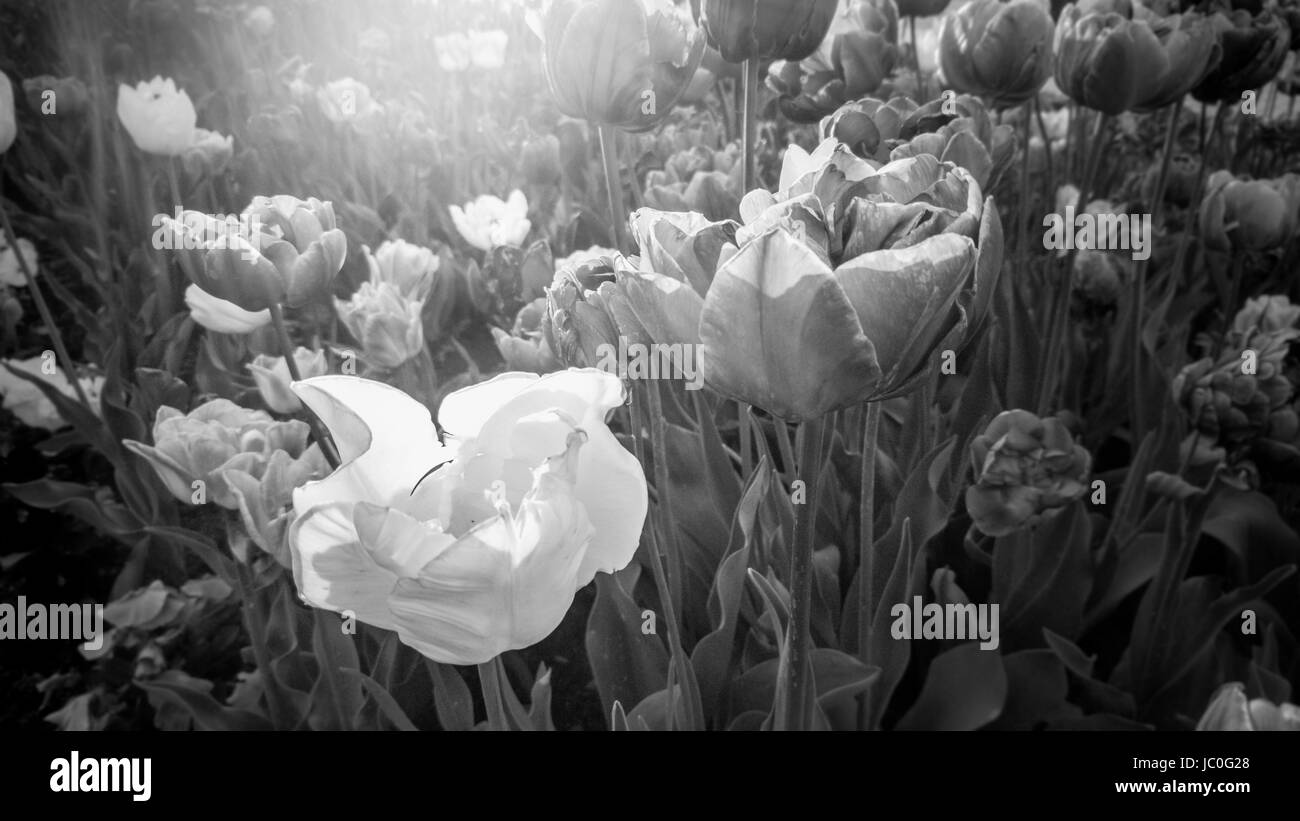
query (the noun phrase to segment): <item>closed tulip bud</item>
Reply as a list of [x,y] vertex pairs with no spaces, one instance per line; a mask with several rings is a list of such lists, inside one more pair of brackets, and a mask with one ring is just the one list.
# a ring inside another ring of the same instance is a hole
[[7,151],[16,137],[17,129],[12,87],[6,74],[0,71],[0,155]]
[[541,21],[545,75],[553,97],[561,111],[567,115],[636,132],[648,130],[665,118],[688,87],[706,49],[703,34],[667,0],[552,0]]
[[521,165],[525,179],[531,184],[537,186],[558,185],[562,178],[562,170],[560,162],[560,143],[558,137],[552,134],[527,140],[523,145]]
[[355,294],[347,301],[335,300],[336,310],[341,320],[361,346],[363,359],[377,367],[391,370],[424,352],[423,326],[421,320],[422,302],[405,298],[394,284],[386,282],[367,281],[363,283]]
[[1274,180],[1246,180],[1234,178],[1230,172],[1221,170],[1211,175],[1207,183],[1207,191],[1200,207],[1199,223],[1207,247],[1222,251],[1239,250],[1266,250],[1278,247],[1288,239],[1295,227],[1300,206],[1300,178],[1290,175]]
[[1000,413],[971,444],[972,459],[977,481],[966,490],[966,505],[977,529],[989,536],[1004,536],[1038,524],[1041,520],[1052,516],[1085,494],[1091,463],[1089,452],[1076,444],[1064,424],[1054,417],[1042,418],[1022,409]]
[[44,115],[59,116],[75,116],[85,111],[89,103],[89,91],[83,82],[75,77],[57,77],[50,75],[40,75],[23,80],[23,90],[30,108]]
[[1127,274],[1124,258],[1110,251],[1091,249],[1082,249],[1075,254],[1073,265],[1075,274],[1074,285],[1077,293],[1088,303],[1103,308],[1113,307],[1126,286],[1125,281]]
[[134,89],[124,84],[118,86],[117,113],[120,121],[139,149],[148,153],[166,156],[179,156],[191,147],[194,141],[196,122],[196,112],[187,92],[177,89],[172,79],[155,78],[151,81],[139,83]]
[[1192,90],[1192,97],[1203,102],[1238,100],[1243,92],[1258,88],[1273,79],[1285,61],[1290,44],[1291,33],[1285,19],[1271,11],[1262,12],[1252,17],[1249,13],[1239,10],[1229,15],[1219,12],[1209,19],[1217,35],[1222,59]]
[[1205,712],[1195,728],[1200,731],[1300,731],[1300,707],[1289,703],[1278,705],[1264,698],[1247,700],[1243,685],[1237,681],[1221,686],[1213,695]]
[[[297,413],[302,404],[290,389],[291,374],[285,357],[259,354],[247,367],[253,378],[262,399],[271,410],[283,414]],[[305,379],[326,374],[328,368],[324,350],[312,350],[299,346],[293,354],[300,377]]]
[[187,414],[166,405],[159,409],[153,427],[153,446],[127,439],[124,444],[129,450],[146,459],[172,496],[188,504],[202,503],[198,499],[210,501],[231,510],[237,509],[238,504],[223,474],[227,471],[238,470],[260,478],[275,451],[284,451],[296,459],[307,449],[308,424],[297,420],[277,422],[264,412],[246,409],[226,399],[214,399]]
[[801,60],[812,54],[823,40],[834,16],[839,0],[704,0],[700,8],[700,24],[710,44],[719,51],[723,59],[732,63],[740,63],[750,59],[768,60],[772,59]]
[[429,299],[440,269],[440,258],[433,251],[399,239],[384,241],[373,254],[366,250],[371,281],[377,284],[386,282],[394,286],[405,299],[424,303]]
[[949,85],[958,92],[990,97],[996,107],[1003,108],[1019,105],[1035,96],[1051,74],[1054,25],[1045,8],[1036,0],[1017,0],[1008,4],[995,0],[974,0],[944,19],[940,40],[939,60],[943,75]]
[[1055,78],[1062,91],[1077,103],[1109,115],[1115,115],[1130,109],[1151,98],[1158,91],[1169,62],[1149,24],[1127,19],[1117,13],[1088,13],[1072,5],[1064,9],[1057,23],[1053,45],[1056,57]]
[[354,614],[360,621],[397,633],[400,640],[436,662],[473,665],[540,641],[559,626],[576,593],[600,572],[617,572],[634,559],[649,503],[642,467],[608,429],[605,419],[625,399],[619,378],[590,368],[539,376],[514,372],[450,394],[440,403],[437,428],[423,405],[391,387],[356,377],[328,376],[295,384],[295,390],[332,431],[344,465],[325,480],[304,485],[293,493],[293,509],[299,513],[288,533],[294,579],[299,594],[314,607]]
[[1222,55],[1220,40],[1212,19],[1198,13],[1186,13],[1146,20],[1158,40],[1162,61],[1160,74],[1150,87],[1146,96],[1134,106],[1137,111],[1151,111],[1162,108],[1180,100],[1219,66]]

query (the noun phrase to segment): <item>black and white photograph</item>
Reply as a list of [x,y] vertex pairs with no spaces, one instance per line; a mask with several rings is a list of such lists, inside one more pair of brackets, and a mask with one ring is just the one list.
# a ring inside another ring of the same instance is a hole
[[[1099,739],[1052,777],[1078,794],[1185,793],[1218,808],[1292,792],[1296,749],[1222,731],[1300,731],[1300,1],[1278,0],[0,0],[0,728],[46,802],[103,791],[102,804],[158,803],[181,731],[277,732],[239,747],[271,767],[295,733],[381,731],[358,758],[384,757],[391,731],[854,732],[837,749],[920,750],[955,731],[977,738],[962,755],[1035,757],[1035,738]],[[444,741],[409,748],[477,758],[523,754]],[[621,745],[657,759],[680,744]]]

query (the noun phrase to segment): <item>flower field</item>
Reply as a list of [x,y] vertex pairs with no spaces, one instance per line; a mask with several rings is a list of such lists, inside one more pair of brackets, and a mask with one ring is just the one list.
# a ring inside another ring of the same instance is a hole
[[0,6],[0,626],[0,726],[25,730],[1300,730],[1300,176],[1300,6],[1293,0],[788,0],[275,0],[11,0]]

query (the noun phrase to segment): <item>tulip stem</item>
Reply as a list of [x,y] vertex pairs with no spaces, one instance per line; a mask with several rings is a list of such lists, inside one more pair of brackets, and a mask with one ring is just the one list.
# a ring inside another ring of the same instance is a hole
[[926,85],[921,72],[917,33],[917,16],[910,16],[910,31],[911,43],[914,61],[914,68],[917,85],[918,102],[924,103],[927,99],[926,92]]
[[603,124],[598,126],[598,134],[606,184],[608,209],[611,221],[614,242],[620,253],[629,250],[624,241],[626,232],[621,180],[618,164],[617,141],[617,132],[613,126]]
[[1030,161],[1030,142],[1031,130],[1030,103],[1026,102],[1023,109],[1024,116],[1019,199],[1023,213],[1018,221],[1018,270],[1027,271],[1029,223],[1032,218],[1029,199]]
[[787,636],[788,658],[785,710],[780,726],[784,730],[805,730],[806,703],[814,696],[807,690],[813,684],[807,675],[810,671],[812,586],[813,582],[812,559],[815,546],[816,518],[820,479],[826,446],[826,416],[801,422],[798,470],[806,494],[804,503],[795,505],[795,518],[791,572],[791,613]]
[[36,277],[19,245],[2,200],[0,200],[0,218],[3,222],[4,235],[11,250],[17,260],[27,282],[29,292],[48,331],[58,359],[68,373],[68,379],[78,399],[90,412],[95,413],[95,408],[89,400],[76,373],[73,361],[68,353],[61,334],[37,281]]
[[874,572],[874,506],[877,447],[882,405],[878,402],[869,402],[866,406],[866,416],[861,445],[861,460],[859,515],[858,577],[858,656],[866,664],[870,664],[871,654],[869,636],[875,608],[872,577]]
[[[272,303],[269,308],[272,321],[292,382],[302,381],[302,377],[294,356],[294,347],[285,324],[282,306],[277,303]],[[324,456],[333,471],[340,467],[341,461],[336,447],[328,431],[313,412],[304,406],[304,410],[309,424]]]
[[[1137,262],[1133,272],[1131,303],[1131,328],[1132,342],[1131,385],[1132,417],[1131,421],[1132,433],[1131,440],[1135,447],[1143,440],[1146,430],[1146,407],[1142,397],[1146,387],[1141,368],[1143,343],[1142,336],[1146,289],[1145,279],[1150,257]],[[1151,223],[1153,235],[1146,240],[1154,244],[1154,233],[1159,227],[1164,197],[1182,102],[1181,98],[1169,107],[1169,116],[1163,148],[1161,163],[1154,192],[1154,199],[1151,205],[1152,218]]]
[[[1057,291],[1045,357],[1039,382],[1038,413],[1043,416],[1049,413],[1061,373],[1066,366],[1066,342],[1069,319],[1069,306],[1073,285],[1074,261],[1076,249],[1072,249],[1065,255],[1061,286]],[[1092,195],[1092,188],[1106,140],[1110,116],[1099,112],[1092,145],[1087,154],[1082,182],[1076,208],[1076,213],[1085,211]],[[1073,231],[1074,225],[1067,225],[1064,230]]]
[[[1047,131],[1041,108],[1041,103],[1036,97],[1033,102],[1035,116],[1044,145],[1044,150],[1047,181],[1045,203],[1052,203],[1054,198],[1054,163],[1050,137]],[[1028,207],[1023,202],[1021,207]]]
[[742,176],[742,196],[758,187],[756,150],[757,136],[757,110],[758,106],[760,61],[754,56],[743,63],[744,69],[742,113],[742,153],[743,157]]

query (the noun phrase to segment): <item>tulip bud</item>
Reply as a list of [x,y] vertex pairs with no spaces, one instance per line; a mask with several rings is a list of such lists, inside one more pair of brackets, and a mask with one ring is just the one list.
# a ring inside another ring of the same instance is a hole
[[349,301],[335,300],[336,309],[341,320],[362,347],[364,359],[381,368],[393,369],[424,351],[423,326],[421,320],[422,302],[405,298],[392,283],[367,281],[363,283]]
[[387,282],[394,286],[405,299],[424,303],[430,298],[440,267],[440,258],[430,250],[399,239],[383,242],[373,255],[365,248],[371,281],[375,283]]
[[939,58],[944,77],[950,86],[958,92],[991,97],[995,107],[1004,108],[1018,105],[1035,96],[1052,72],[1052,55],[1053,23],[1045,8],[1036,0],[1018,0],[1005,4],[997,0],[973,0],[944,19],[940,40]]
[[1057,418],[1041,418],[1025,410],[1012,410],[998,414],[983,434],[974,439],[971,446],[976,482],[966,491],[966,504],[977,528],[988,536],[1002,536],[1036,525],[1044,518],[1052,516],[1084,495],[1092,458],[1086,449],[1075,444],[1070,434]]
[[1242,180],[1234,178],[1230,172],[1221,170],[1211,175],[1207,183],[1207,191],[1200,208],[1199,223],[1207,247],[1222,251],[1237,250],[1266,250],[1277,247],[1288,239],[1296,224],[1296,213],[1300,206],[1300,177],[1289,175],[1273,180]]
[[688,87],[704,54],[705,38],[674,6],[649,0],[555,0],[547,7],[541,28],[546,79],[559,108],[566,115],[635,132],[648,130],[665,118]]
[[578,262],[559,261],[553,283],[547,290],[547,311],[542,323],[542,330],[546,343],[558,359],[568,367],[594,367],[600,359],[599,348],[605,344],[617,346],[619,333],[613,317],[597,291],[601,284],[614,281],[613,260],[608,256],[590,256]]
[[1109,115],[1115,115],[1139,105],[1159,92],[1168,64],[1168,59],[1150,26],[1143,22],[1129,20],[1117,13],[1090,13],[1072,4],[1065,8],[1057,22],[1053,45],[1056,57],[1055,76],[1058,85],[1070,98],[1083,105]]
[[225,169],[232,156],[233,138],[202,128],[196,130],[193,144],[182,154],[182,163],[188,173],[195,177],[216,175]]
[[[247,367],[252,375],[260,395],[268,407],[277,413],[288,414],[296,413],[301,407],[301,401],[290,391],[291,373],[285,358],[259,354]],[[301,379],[305,379],[325,374],[328,368],[324,351],[312,350],[299,346],[293,355]]]
[[812,54],[823,41],[836,11],[838,0],[792,0],[782,3],[769,0],[704,0],[700,8],[699,22],[710,45],[718,50],[725,62],[740,63],[750,59],[802,60]]

